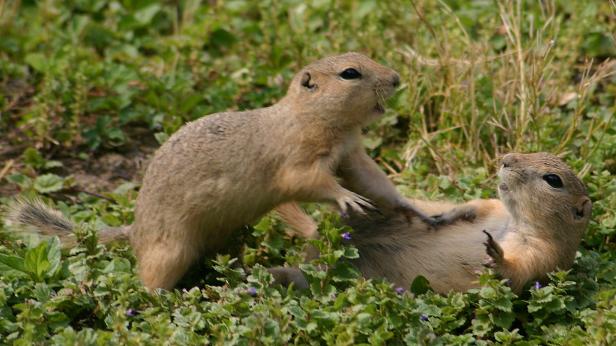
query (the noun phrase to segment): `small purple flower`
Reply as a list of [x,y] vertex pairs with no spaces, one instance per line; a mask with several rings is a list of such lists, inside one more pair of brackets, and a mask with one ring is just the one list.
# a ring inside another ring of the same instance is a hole
[[341,236],[343,240],[347,241],[351,240],[351,234],[349,232],[345,232],[341,234]]
[[537,280],[534,285],[534,287],[536,290],[540,290],[538,289],[542,288],[542,286]]
[[421,314],[420,319],[420,320],[426,322],[424,321],[428,321],[428,316],[424,314]]
[[126,310],[125,315],[128,317],[133,317],[137,315],[139,313],[134,309],[130,308]]
[[253,287],[249,287],[247,290],[247,292],[250,296],[254,296],[253,297],[257,295],[257,289]]
[[512,281],[511,279],[507,279],[505,283],[506,285],[506,286],[510,287],[512,285]]
[[396,287],[395,289],[396,293],[400,295],[404,293],[405,291],[406,290],[402,287]]

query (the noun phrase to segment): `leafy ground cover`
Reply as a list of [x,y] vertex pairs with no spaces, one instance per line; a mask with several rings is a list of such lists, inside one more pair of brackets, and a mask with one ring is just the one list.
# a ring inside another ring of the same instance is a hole
[[[616,273],[614,237],[616,233],[616,95],[615,58],[616,6],[613,1],[327,1],[249,1],[51,0],[47,1],[0,1],[0,205],[8,205],[17,195],[40,196],[80,224],[77,247],[63,250],[57,240],[6,232],[0,233],[0,344],[192,344],[196,343],[295,344],[614,344],[616,340]],[[147,294],[135,276],[135,261],[126,243],[105,247],[96,244],[96,228],[130,223],[141,172],[153,150],[184,123],[216,111],[267,106],[283,95],[292,74],[312,59],[351,50],[361,51],[401,72],[403,84],[383,118],[366,131],[366,147],[407,196],[460,200],[495,197],[495,161],[500,154],[512,151],[548,151],[562,155],[586,182],[593,202],[593,218],[572,271],[553,273],[549,285],[534,285],[518,297],[487,271],[480,277],[484,287],[464,293],[435,294],[420,279],[411,287],[395,287],[386,282],[365,280],[336,260],[358,254],[341,239],[341,225],[334,212],[321,206],[307,206],[320,224],[322,261],[334,268],[324,273],[315,263],[304,268],[312,285],[309,293],[272,286],[264,266],[300,263],[303,241],[286,237],[279,221],[268,215],[254,226],[237,232],[243,246],[215,259],[208,259],[183,281],[183,289]]]

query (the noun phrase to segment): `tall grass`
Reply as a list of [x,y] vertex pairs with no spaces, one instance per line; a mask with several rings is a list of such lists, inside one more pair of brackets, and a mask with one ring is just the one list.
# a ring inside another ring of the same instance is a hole
[[[548,150],[559,154],[574,150],[574,155],[586,154],[599,144],[586,140],[582,148],[571,149],[570,143],[575,136],[589,138],[605,131],[610,125],[611,117],[591,120],[592,124],[584,134],[579,126],[599,84],[608,82],[616,71],[614,61],[609,59],[599,62],[587,58],[580,61],[579,52],[572,48],[571,41],[577,39],[562,30],[564,17],[556,13],[557,2],[549,1],[530,4],[521,1],[498,1],[498,18],[492,18],[492,41],[500,42],[503,47],[496,52],[489,39],[473,40],[454,12],[443,1],[436,5],[444,19],[456,24],[460,34],[453,38],[447,26],[437,28],[427,21],[418,5],[413,6],[420,24],[426,28],[436,43],[422,52],[421,44],[407,45],[396,49],[404,57],[406,65],[403,71],[409,86],[406,109],[419,110],[420,116],[416,123],[424,117],[423,126],[418,127],[418,138],[411,137],[406,159],[411,161],[420,148],[427,148],[435,162],[443,161],[449,147],[462,146],[468,161],[482,160],[488,168],[493,166],[493,159],[506,152]],[[432,143],[446,137],[445,148],[439,149]],[[584,18],[568,18],[567,26],[576,26],[575,20]],[[559,123],[558,129],[549,127],[555,122]],[[442,165],[438,165],[439,171],[444,172]],[[449,169],[455,163],[448,162]]]

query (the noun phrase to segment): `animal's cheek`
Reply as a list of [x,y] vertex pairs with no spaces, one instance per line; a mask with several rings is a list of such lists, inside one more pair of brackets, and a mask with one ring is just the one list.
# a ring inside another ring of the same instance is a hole
[[520,169],[522,170],[519,170],[517,175],[516,177],[519,182],[523,184],[531,184],[530,181],[531,180],[530,178],[533,174],[529,170],[525,169]]
[[519,192],[516,197],[519,204],[525,208],[529,213],[533,214],[542,209],[545,208],[543,204],[546,202],[543,199],[543,193],[539,190],[533,188],[529,188]]
[[364,91],[358,90],[356,93],[350,94],[346,101],[348,106],[359,110],[364,109],[368,107],[374,107],[377,101],[376,96],[372,93],[368,93]]
[[356,102],[360,103],[365,106],[373,106],[375,105],[377,101],[381,101],[385,98],[384,95],[380,96],[379,96],[372,90],[362,90],[357,92],[355,96]]

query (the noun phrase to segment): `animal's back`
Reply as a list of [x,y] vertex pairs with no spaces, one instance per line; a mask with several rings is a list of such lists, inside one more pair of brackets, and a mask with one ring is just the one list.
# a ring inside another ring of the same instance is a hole
[[[137,202],[135,216],[135,222],[131,236],[133,243],[144,243],[144,238],[151,237],[159,238],[188,236],[193,237],[205,228],[215,228],[221,231],[217,233],[222,236],[225,230],[235,229],[264,211],[255,203],[242,203],[245,199],[256,198],[263,193],[258,192],[258,186],[270,186],[263,181],[270,177],[259,170],[258,160],[266,160],[267,148],[262,147],[265,142],[254,140],[263,135],[263,110],[214,114],[185,125],[158,149],[147,170]],[[221,245],[212,233],[207,240],[208,246],[217,247]],[[254,206],[256,210],[247,210],[245,205]],[[194,234],[178,234],[182,232]]]

